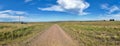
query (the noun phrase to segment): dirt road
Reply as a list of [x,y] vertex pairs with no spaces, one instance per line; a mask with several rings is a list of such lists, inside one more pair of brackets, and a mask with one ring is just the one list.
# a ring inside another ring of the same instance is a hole
[[71,37],[68,36],[56,23],[55,25],[54,25],[47,30],[42,34],[36,37],[35,40],[32,41],[29,46],[76,46],[78,45],[74,42],[73,41],[71,38]]

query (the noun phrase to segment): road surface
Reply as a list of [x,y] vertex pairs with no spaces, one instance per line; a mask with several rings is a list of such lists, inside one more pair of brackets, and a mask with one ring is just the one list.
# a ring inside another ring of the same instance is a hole
[[73,41],[72,38],[67,35],[57,24],[56,24],[52,26],[42,34],[37,36],[29,45],[30,46],[79,46],[76,44],[77,43]]

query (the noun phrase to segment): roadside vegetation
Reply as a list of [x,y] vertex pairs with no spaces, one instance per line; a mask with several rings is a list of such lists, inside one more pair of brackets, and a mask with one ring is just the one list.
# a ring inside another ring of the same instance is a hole
[[70,36],[71,34],[71,38],[72,36],[74,40],[78,41],[79,45],[82,46],[120,46],[120,22],[63,22],[58,24],[61,26]]
[[29,23],[25,24],[13,23],[0,23],[0,46],[4,46],[8,45],[13,46],[28,46],[30,42],[31,41],[38,35],[42,33],[50,27],[51,25],[56,24],[60,25],[65,32],[70,35],[73,39],[74,40],[78,42],[79,46],[120,46],[120,22],[114,21],[109,22],[109,21],[104,22],[100,21],[102,22],[64,22],[48,23]]
[[[47,27],[50,27],[51,24],[49,23],[32,23],[26,24],[22,24],[14,23],[16,24],[12,23],[0,23],[0,46],[10,45],[11,43],[11,46],[15,46],[16,46],[20,44],[22,46],[24,46],[28,41],[29,39],[30,41],[30,37],[31,38],[39,33],[43,33],[41,32],[45,30],[49,28]],[[17,45],[15,45],[15,44],[16,44]]]

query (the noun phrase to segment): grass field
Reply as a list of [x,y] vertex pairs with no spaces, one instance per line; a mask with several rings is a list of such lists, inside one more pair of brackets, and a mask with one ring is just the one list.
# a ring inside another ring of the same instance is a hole
[[74,40],[78,41],[79,45],[82,46],[120,46],[120,22],[63,22],[58,24],[61,26],[70,36],[71,34],[71,38],[72,36]]
[[25,46],[25,44],[29,43],[30,40],[34,38],[37,34],[42,33],[52,25],[54,24],[58,24],[61,28],[73,38],[73,40],[77,41],[79,44],[79,46],[120,46],[120,22],[106,22],[108,21],[104,22],[100,21],[102,22],[64,22],[48,23],[30,23],[26,24],[12,23],[0,23],[0,46],[4,45],[11,44],[11,46],[17,46],[15,45]]
[[[48,28],[51,24],[49,23],[30,23],[26,24],[12,23],[0,23],[0,45],[2,46],[3,44],[3,46],[8,44],[18,44],[18,43],[22,45],[23,44],[26,42],[28,41],[26,40],[28,40],[32,37],[36,35],[36,34],[41,32]],[[10,45],[12,46],[14,45]],[[16,46],[17,45],[15,45],[15,46]]]

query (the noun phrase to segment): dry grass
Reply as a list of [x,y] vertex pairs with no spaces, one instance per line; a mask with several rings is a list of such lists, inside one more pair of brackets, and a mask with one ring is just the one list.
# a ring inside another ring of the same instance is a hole
[[[20,43],[21,45],[25,43],[22,42],[28,42],[26,40],[30,39],[31,38],[36,35],[36,34],[41,32],[48,28],[51,24],[49,23],[32,23],[26,24],[22,24],[14,23],[16,24],[12,23],[0,23],[0,45],[5,45],[10,44],[8,45],[13,44],[15,43],[16,44]],[[10,45],[12,46],[14,45]],[[17,45],[15,45],[15,46],[16,46]]]
[[[74,40],[78,41],[80,46],[120,46],[120,22],[62,22],[60,23],[56,23],[59,24],[70,36],[71,34],[71,36]],[[41,32],[41,33],[45,31],[44,30],[51,26],[51,25],[55,23],[36,23],[22,24],[4,23],[0,23],[0,44],[4,45],[14,43],[19,43],[19,45],[24,46],[27,42],[28,44],[29,39],[36,35],[37,34]]]
[[120,22],[67,22],[63,23],[59,23],[59,24],[67,33],[71,35],[71,37],[72,37],[76,40],[78,41],[80,46],[120,46]]

